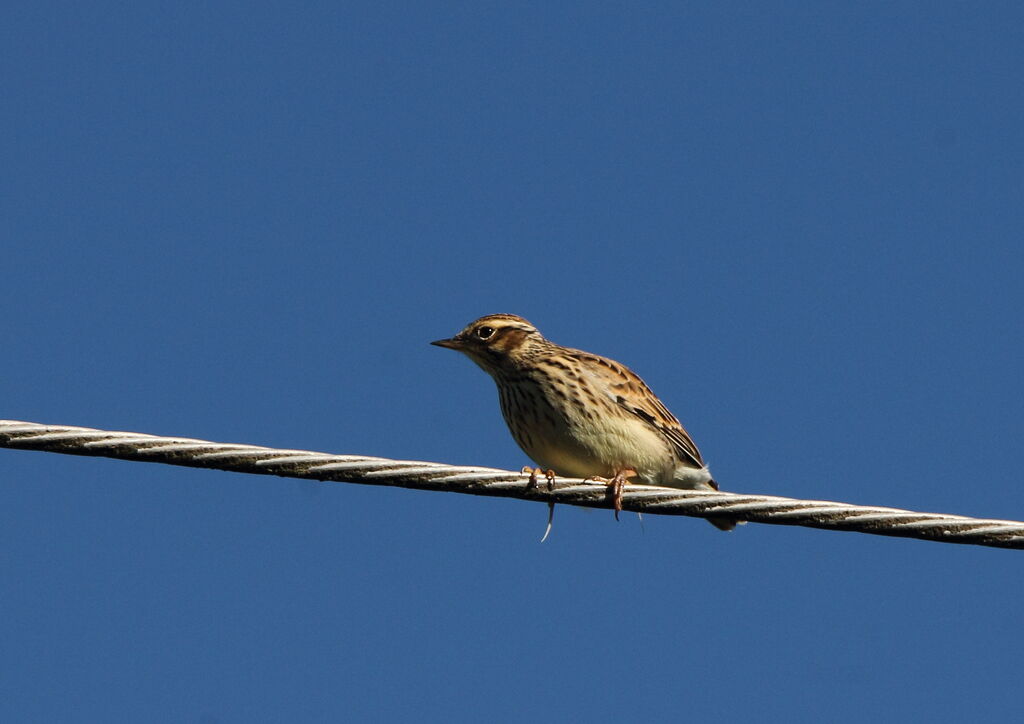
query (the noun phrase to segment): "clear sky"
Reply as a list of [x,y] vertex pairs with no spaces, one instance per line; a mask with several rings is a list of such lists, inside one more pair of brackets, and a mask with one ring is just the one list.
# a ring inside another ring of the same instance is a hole
[[[636,369],[687,426],[725,489],[1024,520],[1020,466],[1024,199],[1024,11],[1019,3],[374,3],[6,3],[0,19],[0,337],[0,417],[268,445],[518,469],[528,462],[503,427],[492,382],[464,357],[427,345],[486,312],[520,313],[555,341],[616,358]],[[4,721],[679,721],[995,720],[1019,711],[1024,553],[755,524],[724,534],[701,521],[559,509],[551,539],[543,545],[544,505],[0,450],[0,718]]]

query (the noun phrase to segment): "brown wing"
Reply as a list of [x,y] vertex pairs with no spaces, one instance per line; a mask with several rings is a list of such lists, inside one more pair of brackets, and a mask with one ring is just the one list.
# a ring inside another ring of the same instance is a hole
[[584,368],[614,403],[643,420],[664,436],[674,448],[681,461],[698,468],[705,467],[699,450],[679,421],[654,394],[641,378],[623,365],[599,356],[577,350],[566,350],[584,363]]

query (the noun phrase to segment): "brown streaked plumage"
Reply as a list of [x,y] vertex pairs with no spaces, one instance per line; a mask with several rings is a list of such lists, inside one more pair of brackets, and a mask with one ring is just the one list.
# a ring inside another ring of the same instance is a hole
[[[514,314],[497,314],[480,317],[451,338],[431,343],[464,353],[492,377],[497,385],[503,416],[516,442],[535,463],[566,477],[608,478],[617,511],[621,504],[621,489],[624,482],[694,489],[717,489],[699,451],[682,425],[636,374],[617,362],[584,351],[563,347],[546,340],[530,322]],[[712,519],[713,524],[728,531],[736,524],[731,519]]]

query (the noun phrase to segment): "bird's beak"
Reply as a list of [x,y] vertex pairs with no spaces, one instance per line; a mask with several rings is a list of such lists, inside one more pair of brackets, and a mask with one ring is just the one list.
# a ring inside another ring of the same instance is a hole
[[431,342],[431,345],[457,350],[461,349],[463,345],[461,340],[457,338],[451,338],[449,339],[443,339]]

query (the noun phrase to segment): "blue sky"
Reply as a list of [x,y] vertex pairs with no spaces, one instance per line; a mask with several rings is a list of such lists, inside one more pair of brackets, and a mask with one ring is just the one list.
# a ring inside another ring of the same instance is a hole
[[[7,4],[0,18],[0,214],[3,362],[0,417],[346,453],[518,468],[528,462],[503,427],[492,382],[464,358],[427,345],[486,312],[520,313],[556,341],[620,359],[640,373],[687,426],[725,489],[1022,520],[1020,473],[1024,194],[1024,12],[1017,3],[612,3],[288,4],[284,3]],[[835,721],[996,719],[1019,709],[1021,553],[751,524],[726,535],[698,520],[612,515],[560,508],[551,539],[542,545],[543,505],[454,495],[315,483],[0,449],[0,719],[11,721],[664,720]]]

